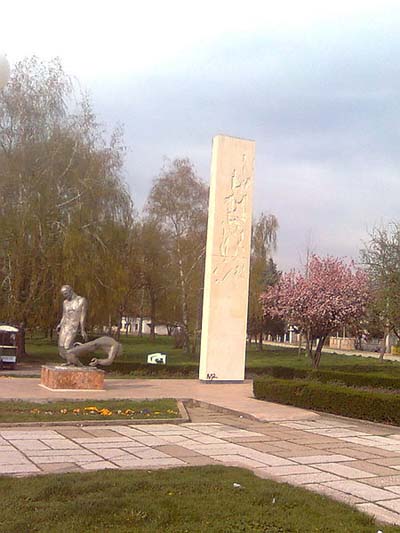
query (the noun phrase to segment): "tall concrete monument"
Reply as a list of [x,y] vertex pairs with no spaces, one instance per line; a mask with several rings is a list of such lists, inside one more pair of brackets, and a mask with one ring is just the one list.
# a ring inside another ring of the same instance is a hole
[[204,382],[243,381],[244,377],[250,254],[252,210],[252,196],[255,149],[255,142],[222,135],[213,138],[206,257],[200,365],[199,379]]

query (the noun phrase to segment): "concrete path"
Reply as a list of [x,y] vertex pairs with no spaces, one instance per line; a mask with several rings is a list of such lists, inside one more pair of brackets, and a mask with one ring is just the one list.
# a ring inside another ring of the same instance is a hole
[[201,384],[194,380],[108,380],[106,391],[86,392],[54,392],[41,388],[37,379],[1,378],[0,383],[0,399],[14,398],[44,400],[67,399],[148,398],[171,397],[196,399],[202,407],[189,407],[191,423],[184,423],[111,425],[106,422],[84,427],[69,426],[24,428],[0,427],[0,474],[25,475],[58,472],[134,468],[163,468],[188,465],[223,464],[249,468],[261,477],[272,478],[309,489],[346,502],[384,521],[400,525],[400,428],[341,418],[255,400],[251,396],[251,382],[235,385]]

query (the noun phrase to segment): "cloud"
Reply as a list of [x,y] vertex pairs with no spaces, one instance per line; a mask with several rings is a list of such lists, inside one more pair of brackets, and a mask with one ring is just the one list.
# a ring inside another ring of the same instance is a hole
[[190,157],[203,179],[208,180],[212,137],[219,133],[254,139],[256,144],[255,212],[274,212],[280,223],[277,258],[281,268],[294,267],[311,231],[319,252],[357,257],[361,242],[372,225],[398,217],[400,146],[400,72],[398,68],[400,9],[395,1],[362,1],[326,3],[307,1],[298,4],[284,0],[277,5],[252,0],[244,11],[237,2],[204,3],[194,12],[187,9],[187,3],[172,1],[159,8],[156,1],[136,10],[117,0],[112,6],[101,0],[93,17],[93,4],[86,2],[77,18],[73,6],[65,13],[64,24],[48,23],[53,12],[46,9],[47,26],[37,27],[27,15],[19,36],[7,35],[18,53],[51,51],[60,55],[65,64],[91,91],[97,113],[106,124],[124,122],[128,151],[125,174],[136,204],[141,208],[165,157]]

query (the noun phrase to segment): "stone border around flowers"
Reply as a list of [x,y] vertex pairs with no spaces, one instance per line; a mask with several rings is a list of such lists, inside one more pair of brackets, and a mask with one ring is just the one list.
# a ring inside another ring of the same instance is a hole
[[183,401],[179,400],[176,400],[179,413],[178,417],[174,418],[134,419],[101,420],[101,419],[96,420],[68,421],[49,421],[27,422],[4,422],[0,423],[0,428],[19,427],[61,427],[81,427],[101,425],[123,425],[125,426],[134,424],[135,425],[162,424],[168,423],[171,424],[178,424],[190,422],[190,418]]

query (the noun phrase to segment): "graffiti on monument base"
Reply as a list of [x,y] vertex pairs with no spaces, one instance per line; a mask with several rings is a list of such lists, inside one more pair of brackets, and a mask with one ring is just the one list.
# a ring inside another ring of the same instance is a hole
[[214,373],[207,373],[207,380],[210,380],[211,381],[215,379],[218,379],[217,375]]

